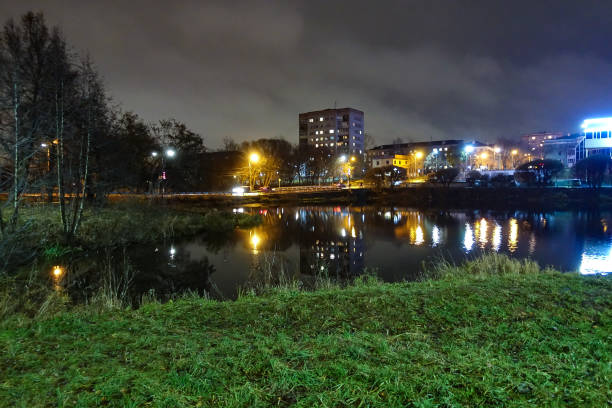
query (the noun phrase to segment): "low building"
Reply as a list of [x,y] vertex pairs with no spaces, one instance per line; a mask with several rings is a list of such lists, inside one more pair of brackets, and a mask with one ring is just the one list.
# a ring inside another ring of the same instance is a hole
[[377,146],[367,151],[367,162],[370,167],[383,167],[389,165],[393,165],[393,161],[396,155],[407,156],[413,156],[420,152],[423,158],[434,151],[439,152],[443,155],[454,151],[458,151],[467,144],[462,140],[441,140],[443,141],[419,142],[413,142],[394,144],[390,144]]
[[585,152],[585,136],[578,134],[572,134],[553,139],[543,141],[543,158],[547,159],[558,160],[562,162],[564,166],[570,168],[574,166],[576,162],[584,158]]
[[369,166],[373,168],[382,167],[391,165],[407,169],[409,174],[417,175],[448,167],[475,168],[498,168],[500,160],[499,151],[493,146],[476,141],[452,140],[441,140],[443,141],[418,142],[384,145],[374,147],[367,152]]
[[588,157],[597,154],[601,154],[612,157],[612,117],[606,117],[604,118],[598,118],[586,119],[581,126],[584,137],[584,157]]

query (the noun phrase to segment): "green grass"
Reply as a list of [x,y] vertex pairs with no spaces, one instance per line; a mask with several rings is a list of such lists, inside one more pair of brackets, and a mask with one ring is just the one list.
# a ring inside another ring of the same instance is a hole
[[131,204],[113,204],[100,208],[89,208],[85,210],[79,231],[74,241],[68,245],[63,241],[61,221],[57,205],[43,204],[34,204],[22,207],[18,231],[0,243],[0,256],[12,256],[13,265],[25,261],[29,264],[33,259],[43,257],[52,260],[82,249],[94,249],[155,242],[160,242],[164,240],[204,233],[217,234],[229,232],[236,228],[249,228],[262,222],[261,215],[235,214],[229,212],[206,209],[197,209],[188,211],[178,206],[174,207],[155,204]]
[[278,288],[260,296],[244,296],[233,302],[220,302],[193,297],[163,304],[152,302],[137,310],[119,309],[97,312],[84,307],[61,311],[45,318],[31,319],[15,316],[0,324],[0,406],[21,407],[54,406],[256,407],[265,406],[389,407],[478,406],[577,406],[602,407],[610,405],[612,374],[612,282],[605,278],[590,278],[533,269],[529,261],[522,264],[497,257],[488,269],[483,267],[486,261],[451,272],[451,265],[441,266],[434,273],[440,279],[411,283],[385,284],[366,277],[345,288],[331,287],[310,292]]

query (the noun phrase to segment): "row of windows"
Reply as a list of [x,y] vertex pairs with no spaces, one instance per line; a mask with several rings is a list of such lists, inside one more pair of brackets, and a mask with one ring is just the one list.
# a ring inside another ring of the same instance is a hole
[[604,132],[596,132],[586,133],[586,139],[603,139],[612,137],[609,130]]
[[348,143],[346,142],[337,142],[335,143],[331,142],[333,143],[325,143],[315,144],[315,147],[319,148],[320,147],[326,147],[343,146],[348,146]]

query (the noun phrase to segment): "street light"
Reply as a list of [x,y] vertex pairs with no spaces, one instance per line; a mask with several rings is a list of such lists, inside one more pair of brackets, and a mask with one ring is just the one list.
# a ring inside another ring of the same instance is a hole
[[[497,167],[499,169],[501,168],[500,159],[501,159],[501,155],[499,155],[502,149],[499,147],[495,147],[494,150],[494,161],[496,161]],[[496,160],[496,155],[498,155],[497,158]]]
[[518,154],[519,153],[517,149],[513,149],[511,152],[512,158],[512,167],[515,168],[515,158]]
[[250,154],[249,159],[249,184],[250,190],[248,191],[252,192],[254,187],[254,183],[252,171],[252,163],[258,163],[260,159],[260,157],[258,153],[254,152]]
[[423,157],[423,153],[420,151],[418,151],[413,154],[414,156],[414,175],[417,176],[418,176],[417,167],[417,159],[421,159]]
[[159,156],[161,157],[161,174],[158,179],[159,181],[159,189],[161,190],[162,198],[165,191],[165,186],[162,186],[162,182],[166,180],[165,163],[165,156],[171,159],[176,156],[176,151],[171,148],[165,150],[164,154],[161,154],[156,151],[151,152],[151,157],[156,158]]

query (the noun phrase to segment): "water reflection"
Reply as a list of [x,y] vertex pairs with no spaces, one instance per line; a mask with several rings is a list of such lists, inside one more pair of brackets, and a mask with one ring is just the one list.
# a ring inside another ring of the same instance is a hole
[[471,226],[468,222],[465,225],[465,235],[463,243],[464,248],[466,252],[470,252],[471,251],[474,244],[474,234]]
[[584,275],[589,275],[603,273],[608,273],[612,272],[612,243],[608,243],[608,249],[603,245],[595,243],[588,243],[581,257],[580,273]]
[[[133,297],[150,290],[168,297],[175,290],[194,290],[200,292],[217,293],[224,298],[235,298],[238,287],[248,287],[256,282],[278,283],[290,276],[307,281],[322,273],[341,279],[351,278],[362,273],[365,267],[377,268],[382,279],[392,281],[415,278],[424,263],[442,257],[458,262],[491,251],[506,253],[516,257],[532,257],[542,265],[550,265],[565,271],[579,271],[584,274],[612,273],[612,231],[608,228],[612,215],[608,213],[557,212],[544,214],[517,211],[503,212],[471,211],[432,211],[426,212],[394,207],[330,207],[313,206],[294,208],[236,208],[236,212],[255,212],[261,214],[264,224],[248,231],[240,230],[225,236],[209,236],[161,245],[131,249],[128,254],[135,273],[131,286]],[[100,262],[77,275],[80,287],[95,288],[104,263]]]
[[511,218],[509,222],[510,228],[508,242],[508,249],[510,253],[512,253],[516,251],[518,247],[518,223],[516,219],[515,218]]

